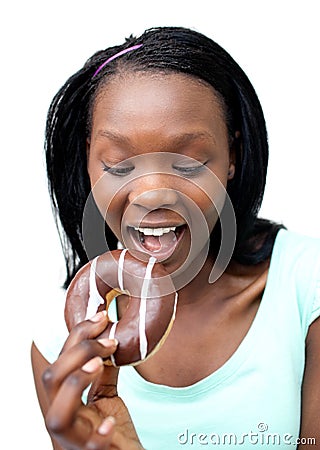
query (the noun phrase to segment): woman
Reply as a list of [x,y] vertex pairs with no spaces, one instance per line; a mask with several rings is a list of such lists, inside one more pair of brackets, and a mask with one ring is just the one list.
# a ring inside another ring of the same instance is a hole
[[[48,348],[37,340],[32,350],[34,373],[40,403],[55,449],[112,448],[118,449],[199,447],[207,444],[250,447],[299,445],[299,439],[320,439],[317,423],[320,414],[318,378],[320,374],[319,299],[320,245],[318,240],[297,235],[270,221],[257,218],[265,186],[268,155],[266,128],[259,100],[247,77],[231,57],[218,45],[203,35],[187,29],[170,27],[147,30],[141,37],[128,39],[123,45],[96,53],[60,90],[53,101],[48,115],[46,145],[48,174],[52,199],[62,230],[67,270],[66,288],[79,268],[95,256],[120,244],[158,256],[175,282],[179,297],[176,320],[167,340],[155,356],[135,367],[116,368],[103,366],[102,361],[116,351],[117,341],[98,338],[108,323],[103,312],[77,325],[69,334],[59,357],[60,348]],[[222,265],[217,262],[225,231],[232,231],[232,216],[225,216],[230,199],[236,221],[236,237],[229,256]],[[115,312],[120,319],[127,305],[127,298],[120,298]],[[105,212],[106,241],[100,236],[103,222],[96,207]],[[87,404],[81,402],[82,391],[93,382]],[[154,238],[161,230],[171,229],[169,238]],[[91,189],[96,205],[88,206]],[[218,266],[223,269],[217,274],[212,270]]]

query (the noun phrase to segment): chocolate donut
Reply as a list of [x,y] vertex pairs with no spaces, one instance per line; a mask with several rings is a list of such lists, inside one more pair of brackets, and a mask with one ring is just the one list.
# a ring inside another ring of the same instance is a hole
[[[65,320],[69,331],[78,323],[93,316],[98,310],[109,309],[110,304],[115,297],[122,295],[127,296],[127,306],[121,318],[116,323],[110,320],[107,327],[100,337],[116,338],[119,343],[115,354],[111,356],[111,361],[114,366],[119,367],[125,365],[136,365],[145,360],[160,348],[168,334],[175,318],[177,295],[170,276],[161,263],[157,262],[155,258],[138,252],[130,252],[125,249],[107,252],[82,267],[76,275],[68,288],[65,307]],[[96,286],[97,292],[95,296],[90,291],[90,286]]]

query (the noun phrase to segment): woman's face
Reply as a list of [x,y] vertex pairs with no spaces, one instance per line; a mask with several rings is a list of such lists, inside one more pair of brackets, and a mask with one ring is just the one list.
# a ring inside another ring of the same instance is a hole
[[188,258],[192,262],[208,240],[210,233],[213,229],[224,201],[227,182],[234,174],[234,161],[229,149],[229,140],[222,106],[212,88],[186,75],[180,74],[154,74],[139,72],[115,77],[104,86],[97,97],[93,108],[91,136],[88,140],[88,171],[95,199],[109,226],[120,241],[127,247],[145,252],[163,262],[169,272],[176,270]]

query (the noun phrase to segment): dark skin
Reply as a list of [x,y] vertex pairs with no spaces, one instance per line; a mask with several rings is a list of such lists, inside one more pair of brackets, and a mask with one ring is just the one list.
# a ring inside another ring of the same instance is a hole
[[[106,168],[121,163],[122,168],[133,176],[135,170],[150,172],[149,155],[160,152],[191,158],[187,166],[196,172],[191,176],[181,176],[180,166],[167,173],[159,173],[160,167],[152,167],[153,175],[134,177],[125,185],[126,175],[115,172],[105,175],[117,185],[124,187],[115,193],[103,191],[109,199],[107,221],[116,236],[121,240],[121,221],[130,226],[137,216],[144,226],[164,227],[181,224],[184,220],[184,208],[188,208],[179,192],[192,199],[202,211],[210,231],[214,229],[216,218],[208,197],[198,186],[208,186],[206,171],[197,173],[196,164],[204,164],[219,180],[224,188],[233,177],[236,169],[235,153],[232,137],[228,136],[222,104],[212,88],[185,75],[154,75],[137,73],[114,78],[103,88],[94,105],[91,135],[88,141],[88,170],[92,187],[106,174]],[[40,402],[55,449],[123,449],[134,450],[142,448],[125,405],[116,394],[117,369],[102,366],[101,361],[115,351],[116,347],[112,341],[103,341],[103,345],[95,340],[106,326],[106,318],[101,316],[99,322],[86,321],[78,325],[72,331],[57,362],[50,366],[34,346],[32,350],[34,373]],[[187,386],[207,376],[223,365],[236,350],[248,331],[258,309],[267,278],[269,261],[253,266],[243,266],[231,260],[226,270],[215,283],[209,284],[208,279],[214,259],[209,255],[203,267],[196,277],[180,290],[176,320],[167,340],[154,356],[135,369],[148,381],[171,386]],[[301,435],[320,438],[318,423],[320,418],[320,365],[318,356],[320,348],[320,321],[316,320],[310,327],[306,344],[307,360],[303,387],[302,420]],[[188,229],[170,257],[163,262],[169,272],[173,273],[187,257],[187,252],[194,230]],[[87,407],[80,402],[82,390],[94,380]],[[103,419],[111,415],[116,418],[116,424],[107,420],[105,435],[98,432]],[[66,403],[67,397],[71,406],[62,417],[59,401]],[[118,305],[120,318],[125,306],[125,299],[121,298]],[[91,364],[90,373],[82,367],[88,361],[98,356]],[[102,204],[105,200],[98,191],[96,200]],[[223,202],[222,194],[214,191],[212,195],[220,196]],[[140,196],[145,192],[152,192],[151,196]]]

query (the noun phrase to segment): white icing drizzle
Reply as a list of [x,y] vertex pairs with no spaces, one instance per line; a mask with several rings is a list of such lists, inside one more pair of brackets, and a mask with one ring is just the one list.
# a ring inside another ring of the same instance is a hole
[[90,268],[89,283],[89,297],[86,311],[85,320],[92,318],[96,313],[98,309],[99,305],[104,303],[104,300],[100,295],[97,288],[96,283],[96,265],[98,257],[97,257],[92,260]]
[[153,267],[156,261],[156,258],[150,256],[146,270],[142,286],[141,293],[141,297],[139,313],[139,330],[140,352],[140,356],[141,360],[145,359],[147,355],[147,347],[148,345],[146,333],[146,317],[147,301],[147,297],[149,285],[151,279],[151,275]]
[[121,253],[119,258],[118,267],[118,284],[121,291],[124,291],[123,281],[123,277],[124,263],[125,254],[127,251],[127,249],[124,249]]
[[173,313],[172,320],[175,320],[176,312],[178,297],[178,292],[175,292],[174,308]]
[[[124,289],[123,280],[123,276],[124,264],[125,254],[127,251],[127,249],[123,249],[120,255],[118,262],[118,284],[119,288],[123,291]],[[114,339],[115,337],[116,328],[118,323],[118,321],[112,324],[109,334],[109,339]],[[109,356],[114,367],[118,367],[116,365],[115,359],[113,354]]]
[[[114,322],[112,326],[109,333],[109,339],[114,339],[115,337],[116,328],[118,323],[119,322]],[[118,367],[116,365],[115,359],[113,354],[111,354],[110,357],[112,363],[114,367]]]

